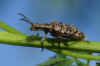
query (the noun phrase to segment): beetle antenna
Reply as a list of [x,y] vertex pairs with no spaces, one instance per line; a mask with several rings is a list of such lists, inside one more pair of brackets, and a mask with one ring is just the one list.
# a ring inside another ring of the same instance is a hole
[[27,17],[23,14],[22,13],[18,13],[18,15],[22,16],[24,18],[19,19],[26,22],[30,24],[34,24],[29,20],[28,21],[28,17]]

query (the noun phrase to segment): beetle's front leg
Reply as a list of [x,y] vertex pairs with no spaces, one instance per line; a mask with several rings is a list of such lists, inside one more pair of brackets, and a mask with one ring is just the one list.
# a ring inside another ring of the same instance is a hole
[[45,33],[44,36],[41,41],[41,51],[45,50],[44,49],[44,40],[46,40],[48,32],[47,31],[43,32]]
[[40,35],[40,31],[38,31],[37,33],[36,31],[36,36],[39,37]]
[[58,48],[60,52],[61,49],[61,39],[56,40],[58,41]]
[[60,52],[61,48],[61,43],[63,39],[61,38],[63,37],[58,36],[60,37],[56,37],[58,44],[58,49]]

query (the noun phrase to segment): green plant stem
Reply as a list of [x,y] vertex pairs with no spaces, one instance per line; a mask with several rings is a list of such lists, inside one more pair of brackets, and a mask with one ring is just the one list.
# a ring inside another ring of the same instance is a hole
[[[68,56],[73,56],[77,58],[81,58],[89,60],[100,60],[100,56],[94,56],[87,54],[74,53],[74,52],[67,50],[61,50],[61,54]],[[55,49],[52,49],[52,51],[57,52],[59,50]]]
[[62,58],[60,59],[52,58],[54,59],[49,59],[49,60],[41,64],[38,65],[41,66],[51,66],[55,64],[59,63],[63,61],[64,61],[66,60]]
[[[30,37],[23,35],[14,34],[7,32],[0,31],[0,43],[9,44],[7,45],[11,44],[9,45],[13,44],[11,45],[16,45],[20,46],[18,45],[22,46],[33,47],[37,47],[38,48],[39,47],[40,49],[41,41],[40,43],[41,39],[42,38],[36,37],[34,35],[33,39],[27,39],[30,38]],[[61,49],[66,49],[77,50],[82,51],[80,50],[91,52],[100,52],[100,42],[88,42],[90,43],[82,41],[78,42],[74,41],[69,41],[71,42],[66,42],[66,44],[65,46],[62,42],[61,47]],[[59,49],[58,47],[58,43],[53,39],[49,39],[46,41],[44,41],[44,47],[50,49],[50,48]],[[55,45],[56,46],[52,46],[52,41]]]
[[[41,38],[35,37],[34,36],[32,41],[28,41],[27,37],[28,39],[28,36],[26,36],[15,34],[15,35],[11,33],[7,32],[0,31],[0,43],[6,44],[9,45],[23,46],[30,47],[36,47],[40,48],[41,46],[41,41],[40,43]],[[68,43],[70,43],[69,45],[64,47],[65,46],[61,46],[61,54],[68,56],[74,56],[78,58],[88,59],[89,60],[100,60],[100,56],[94,56],[87,54],[73,53],[72,51],[64,50],[62,49],[66,49],[70,48],[70,49],[73,48],[72,49],[75,48],[74,49],[78,50],[81,49],[82,47],[80,48],[81,44],[83,47],[84,45],[83,49],[84,50],[86,50],[87,47],[87,45],[86,48],[84,48],[85,46],[84,47],[85,44],[84,43],[86,43],[86,42],[83,42],[83,44],[82,44],[80,43],[79,45],[79,42],[77,47],[77,42],[75,42],[73,43],[75,44],[71,44],[71,42]],[[58,52],[59,51],[57,47],[59,46],[55,45],[55,47],[51,47],[53,46],[47,41],[44,42],[44,47],[51,50],[55,52]],[[92,53],[93,50],[93,52],[97,50],[98,50],[99,53],[100,51],[100,49],[94,47],[93,49],[93,47],[89,49]],[[100,45],[98,43],[96,44],[95,42],[95,46],[96,46]],[[90,46],[92,43],[92,41],[89,45],[87,44],[88,46],[92,47]],[[71,45],[72,45],[74,47],[72,48]],[[55,43],[57,44],[56,41]]]
[[0,22],[0,28],[5,29],[3,30],[7,31],[11,33],[17,34],[21,34],[24,35],[22,33],[18,31],[7,25],[2,22]]

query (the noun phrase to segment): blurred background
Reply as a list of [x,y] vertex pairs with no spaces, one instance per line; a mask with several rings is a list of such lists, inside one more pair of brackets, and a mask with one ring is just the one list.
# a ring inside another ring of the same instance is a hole
[[[39,23],[46,23],[46,22],[50,23],[50,21],[57,21],[62,22],[66,24],[73,24],[80,29],[80,31],[84,32],[87,37],[88,41],[100,41],[100,0],[0,0],[0,21],[1,21],[10,26],[14,28],[27,35],[31,35],[34,33],[29,30],[30,25],[24,22],[22,22],[18,19],[22,18],[18,15],[16,14],[21,13],[22,13],[30,18],[28,19],[34,22],[34,23],[38,22]],[[55,55],[55,53],[48,50],[43,50],[45,51],[41,52],[40,48],[34,48],[26,47],[14,46],[2,45],[1,43],[0,48],[0,66],[36,66],[36,64],[39,64],[47,60],[54,55]],[[90,66],[94,66],[97,64],[95,64],[96,62],[95,61],[91,61],[90,64]],[[43,34],[41,31],[41,36],[43,36]],[[98,55],[96,54],[94,53],[94,55]],[[1,28],[0,30],[2,30]]]

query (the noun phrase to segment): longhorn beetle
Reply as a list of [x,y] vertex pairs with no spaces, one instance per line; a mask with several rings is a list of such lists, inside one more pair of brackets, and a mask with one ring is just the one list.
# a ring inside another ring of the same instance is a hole
[[[85,40],[86,38],[83,32],[80,32],[79,29],[76,28],[73,24],[69,25],[70,24],[65,24],[61,22],[52,21],[50,24],[35,24],[28,20],[26,16],[23,15],[25,14],[19,13],[19,16],[20,14],[23,18],[19,20],[22,20],[30,24],[31,24],[31,31],[40,31],[40,30],[44,31],[45,35],[42,39],[41,42],[41,46],[43,51],[43,41],[47,38],[47,34],[50,33],[51,35],[52,36],[58,40],[60,41],[61,40]],[[60,49],[60,43],[58,44],[59,46]]]

